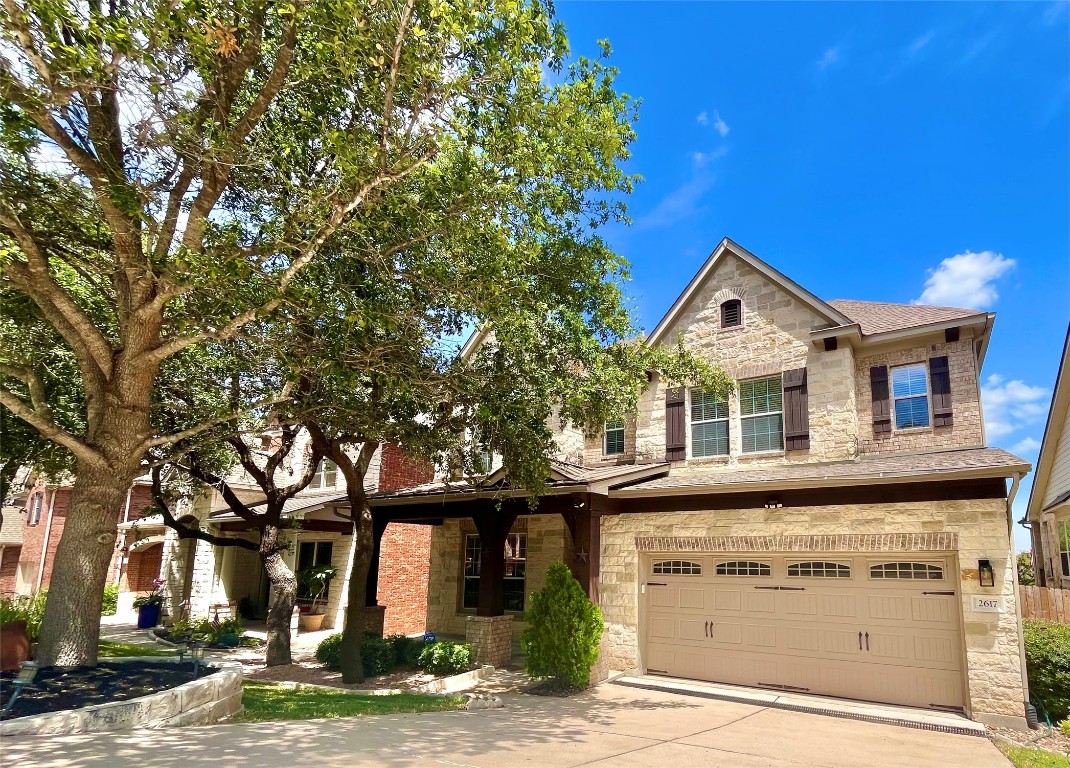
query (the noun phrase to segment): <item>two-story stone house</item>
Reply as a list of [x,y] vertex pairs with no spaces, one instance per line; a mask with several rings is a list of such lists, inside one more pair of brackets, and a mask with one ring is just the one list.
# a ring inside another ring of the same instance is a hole
[[528,593],[542,586],[549,562],[567,561],[605,614],[603,660],[611,668],[964,712],[987,723],[1021,725],[1026,699],[1010,530],[1009,501],[1029,464],[1001,450],[986,447],[978,379],[995,316],[974,310],[856,301],[824,301],[726,238],[647,338],[650,344],[683,344],[728,371],[737,386],[724,400],[653,374],[636,413],[622,415],[596,437],[565,428],[558,436],[561,458],[535,513],[501,469],[477,484],[434,483],[375,496],[373,506],[382,530],[392,521],[428,525],[431,529],[426,628],[444,634],[467,634],[488,661],[508,654],[509,638],[519,630]]

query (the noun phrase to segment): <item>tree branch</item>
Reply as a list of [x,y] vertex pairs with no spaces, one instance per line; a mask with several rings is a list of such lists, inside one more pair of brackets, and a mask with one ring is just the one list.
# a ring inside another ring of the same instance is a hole
[[47,413],[40,413],[25,405],[12,391],[0,385],[0,404],[7,408],[10,412],[34,428],[46,439],[54,442],[70,451],[79,461],[107,468],[107,461],[102,455],[57,425]]
[[186,525],[174,518],[162,489],[160,477],[160,467],[155,467],[152,473],[152,495],[156,506],[160,509],[165,525],[175,531],[179,539],[195,539],[219,546],[233,546],[257,552],[260,546],[255,542],[236,537],[228,537],[215,535],[198,527],[194,528]]

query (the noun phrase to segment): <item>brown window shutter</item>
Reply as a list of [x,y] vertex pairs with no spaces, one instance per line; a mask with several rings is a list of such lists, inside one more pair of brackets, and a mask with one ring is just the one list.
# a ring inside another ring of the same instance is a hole
[[875,433],[886,433],[891,432],[891,411],[889,393],[888,366],[875,366],[870,369],[871,383],[873,427]]
[[947,356],[942,356],[929,359],[930,382],[932,394],[932,403],[934,422],[934,426],[952,426],[953,420],[949,361]]
[[785,450],[808,450],[810,446],[809,430],[807,381],[807,370],[806,367],[783,372],[783,404],[785,427]]
[[680,387],[666,389],[666,461],[686,460],[685,404],[684,388]]

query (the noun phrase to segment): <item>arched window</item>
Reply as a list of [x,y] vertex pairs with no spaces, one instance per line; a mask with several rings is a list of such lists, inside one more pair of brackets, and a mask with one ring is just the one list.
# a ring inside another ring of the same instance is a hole
[[771,564],[754,561],[729,561],[716,564],[715,574],[719,576],[751,576],[766,577],[771,576]]
[[742,304],[740,299],[732,299],[721,303],[721,327],[725,328],[738,326],[742,324]]
[[675,560],[661,561],[653,563],[653,573],[659,575],[701,575],[702,569],[701,563],[691,561]]
[[938,565],[916,562],[890,562],[871,565],[870,570],[870,579],[929,580],[943,580],[943,569]]
[[790,577],[821,578],[849,578],[851,574],[849,565],[841,563],[820,561],[806,561],[808,562],[789,563],[786,574]]

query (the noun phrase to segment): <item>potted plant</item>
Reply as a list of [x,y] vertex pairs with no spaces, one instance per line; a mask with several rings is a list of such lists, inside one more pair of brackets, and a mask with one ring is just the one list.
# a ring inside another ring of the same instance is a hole
[[299,624],[301,631],[319,631],[322,627],[325,615],[323,609],[317,606],[326,591],[329,583],[336,576],[337,568],[333,565],[318,565],[304,569],[298,575],[298,580],[313,597],[308,611],[300,613]]
[[138,612],[137,628],[154,628],[159,622],[163,600],[162,590],[164,583],[161,579],[156,579],[153,583],[153,588],[147,595],[141,596],[134,600],[133,606]]

